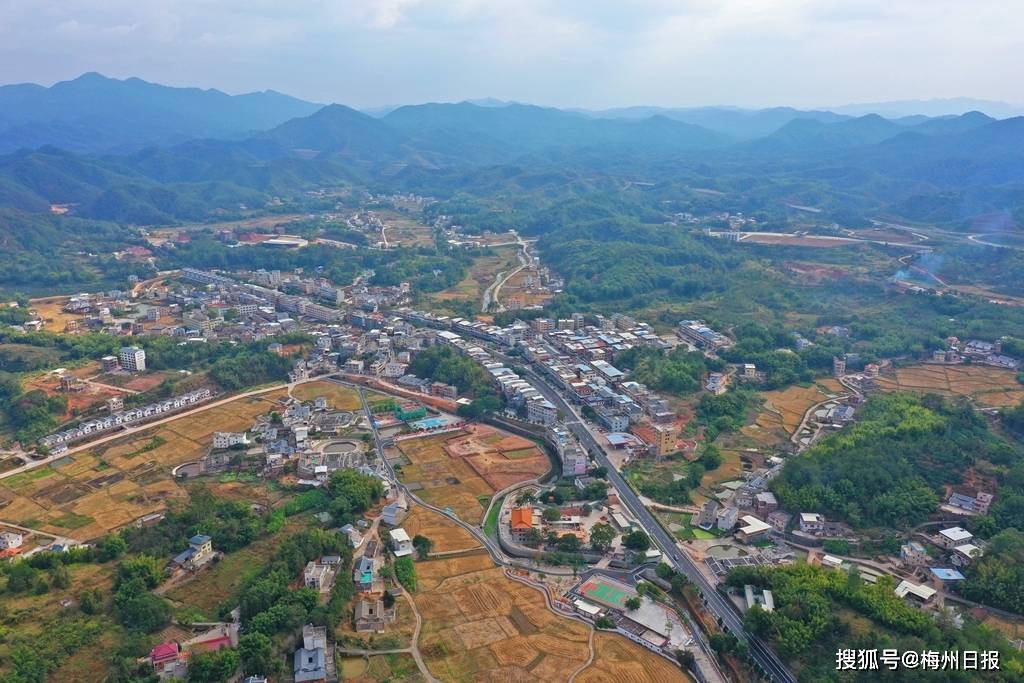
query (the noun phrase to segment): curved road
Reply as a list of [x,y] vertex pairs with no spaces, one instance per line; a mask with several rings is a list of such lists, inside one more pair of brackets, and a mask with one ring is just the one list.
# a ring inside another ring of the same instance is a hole
[[516,237],[517,243],[522,250],[517,255],[520,265],[507,274],[503,271],[497,274],[494,281],[485,291],[482,298],[481,307],[481,312],[487,312],[492,302],[496,305],[499,312],[504,311],[504,306],[501,305],[499,299],[500,290],[509,280],[520,272],[525,268],[532,264],[533,260],[528,251],[528,243],[517,234]]
[[758,638],[745,631],[742,617],[733,605],[724,598],[699,569],[691,558],[679,549],[675,542],[639,499],[637,495],[610,462],[604,449],[585,426],[572,406],[542,378],[527,367],[524,372],[535,388],[567,416],[573,417],[565,424],[588,449],[601,466],[606,467],[608,477],[618,492],[620,499],[653,539],[676,570],[683,574],[697,587],[713,613],[722,620],[726,629],[742,642],[746,643],[754,660],[767,674],[769,680],[785,683],[796,683],[796,679],[774,652]]

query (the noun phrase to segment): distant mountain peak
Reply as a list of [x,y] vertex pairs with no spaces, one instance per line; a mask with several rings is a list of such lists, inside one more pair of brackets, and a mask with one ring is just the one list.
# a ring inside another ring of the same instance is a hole
[[212,89],[171,87],[149,82],[137,77],[118,79],[92,71],[47,87],[30,84],[0,87],[0,152],[51,145],[76,152],[95,153],[129,152],[153,145],[171,145],[197,138],[237,139],[273,127],[293,118],[314,113],[320,106],[277,93],[256,93],[234,96]]

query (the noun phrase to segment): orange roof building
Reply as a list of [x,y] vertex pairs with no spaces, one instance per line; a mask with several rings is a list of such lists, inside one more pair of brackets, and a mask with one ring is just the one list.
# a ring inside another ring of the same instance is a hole
[[519,507],[512,509],[510,526],[512,532],[526,532],[533,528],[533,511],[532,507]]

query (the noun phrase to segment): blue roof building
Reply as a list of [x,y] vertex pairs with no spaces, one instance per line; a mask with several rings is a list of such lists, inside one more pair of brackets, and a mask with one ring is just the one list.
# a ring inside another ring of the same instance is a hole
[[321,681],[326,680],[327,675],[324,649],[319,647],[314,649],[299,648],[294,654],[293,667],[294,679],[296,683],[301,683],[311,681]]
[[960,581],[965,579],[965,576],[960,572],[951,568],[930,568],[931,573],[940,580],[945,581]]

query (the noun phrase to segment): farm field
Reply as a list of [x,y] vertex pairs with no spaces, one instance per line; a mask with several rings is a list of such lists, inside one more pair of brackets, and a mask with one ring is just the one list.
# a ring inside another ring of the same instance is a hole
[[473,264],[464,279],[452,287],[434,294],[430,297],[440,306],[449,301],[464,301],[479,302],[485,290],[492,284],[497,273],[511,270],[519,264],[516,256],[517,250],[514,246],[494,248],[493,254],[481,256],[475,259]]
[[452,559],[420,562],[417,567],[421,589],[414,597],[424,621],[419,645],[428,667],[435,676],[446,681],[483,680],[518,680],[563,681],[589,658],[589,626],[559,617],[548,610],[540,593],[507,577],[485,554]]
[[409,515],[403,522],[402,526],[410,536],[422,535],[432,540],[432,553],[469,550],[481,547],[480,543],[469,532],[421,506],[414,506]]
[[[380,217],[385,227],[385,233],[390,246],[412,247],[417,246],[431,246],[433,242],[433,228],[418,221],[398,213],[388,212],[383,212]],[[380,233],[367,235],[371,243],[380,241]]]
[[645,683],[649,681],[667,682],[672,681],[686,682],[693,681],[691,677],[668,661],[651,653],[642,647],[622,637],[605,633],[596,633],[594,641],[595,661],[577,676],[576,681],[580,683],[602,683],[606,681],[616,681],[616,683]]
[[[768,432],[781,430],[786,439],[795,432],[808,408],[817,403],[828,400],[829,396],[843,393],[843,388],[835,379],[822,379],[808,387],[793,385],[781,390],[769,391],[760,393],[764,400],[764,410],[758,414],[754,424],[761,430]],[[754,438],[757,431],[742,432]]]
[[270,411],[279,392],[272,392],[260,397],[245,398],[165,423],[60,459],[48,465],[0,480],[0,520],[84,540],[96,538],[150,513],[165,509],[169,501],[186,497],[186,491],[170,474],[174,466],[198,458],[208,451],[214,431],[237,431],[249,427],[255,416]]
[[1013,406],[1024,400],[1024,388],[1018,380],[1016,372],[1007,369],[981,365],[957,365],[922,364],[895,369],[894,375],[877,378],[878,385],[885,390],[898,390],[922,393],[934,393],[946,396],[966,396],[985,405],[996,407]]
[[[514,307],[526,307],[546,304],[553,296],[550,292],[539,291],[536,287],[538,274],[536,270],[528,268],[521,271],[509,279],[503,286],[500,293],[500,303]],[[527,284],[531,277],[533,281],[531,287]]]
[[[444,681],[565,681],[589,659],[590,626],[557,615],[548,609],[541,592],[511,579],[485,553],[416,562],[419,588],[413,596],[423,620],[419,648],[432,674]],[[684,681],[689,680],[670,663],[618,636],[597,634],[608,642],[609,652],[603,656],[599,648],[586,680]],[[427,514],[437,517],[439,524],[453,526],[452,522],[424,509]],[[648,678],[617,678],[619,673],[625,676],[641,676],[647,672]]]
[[357,390],[328,381],[316,381],[295,386],[292,392],[294,398],[304,401],[311,401],[316,398],[322,396],[326,397],[329,405],[335,410],[342,411],[355,411],[361,409],[361,404]]
[[[399,441],[398,448],[410,463],[402,468],[401,477],[424,501],[440,507],[450,507],[461,518],[475,523],[481,520],[486,504],[494,492],[518,482],[531,479],[547,472],[550,466],[547,455],[531,442],[484,425],[472,425],[460,431]],[[531,457],[522,451],[532,447],[536,453]],[[514,458],[505,454],[515,452]]]

